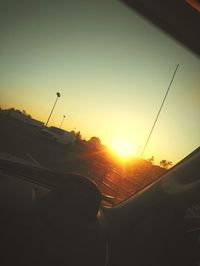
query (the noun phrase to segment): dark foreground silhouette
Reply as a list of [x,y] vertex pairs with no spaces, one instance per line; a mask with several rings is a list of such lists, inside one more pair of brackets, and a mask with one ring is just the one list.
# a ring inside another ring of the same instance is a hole
[[36,203],[30,213],[21,212],[16,209],[13,210],[6,208],[2,214],[1,239],[1,265],[17,265],[36,266],[52,265],[56,266],[63,265],[105,265],[105,244],[97,218],[98,211],[100,206],[101,198],[101,194],[95,185],[86,178],[76,175],[69,176],[63,183],[58,185],[55,189],[44,196]]

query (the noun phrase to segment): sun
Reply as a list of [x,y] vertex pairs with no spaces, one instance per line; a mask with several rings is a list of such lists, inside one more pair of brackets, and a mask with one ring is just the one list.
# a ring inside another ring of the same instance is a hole
[[125,159],[129,158],[134,157],[135,153],[134,146],[129,140],[123,139],[117,139],[112,142],[111,147],[112,151],[115,151],[113,152],[122,158]]

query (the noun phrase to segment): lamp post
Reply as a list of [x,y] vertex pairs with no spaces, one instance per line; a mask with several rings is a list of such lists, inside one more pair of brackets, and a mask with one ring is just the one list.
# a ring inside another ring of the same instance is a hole
[[46,124],[47,127],[49,121],[54,109],[59,97],[61,97],[61,95],[58,91],[56,94],[57,95],[56,100],[53,106],[47,121]]
[[60,129],[61,129],[63,122],[66,116],[64,114],[60,125]]

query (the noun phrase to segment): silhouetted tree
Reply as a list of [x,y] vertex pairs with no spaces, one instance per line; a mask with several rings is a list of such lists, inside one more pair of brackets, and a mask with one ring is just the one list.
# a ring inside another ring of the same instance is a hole
[[148,162],[152,164],[154,163],[154,156],[150,157],[152,158],[147,159]]
[[76,141],[74,141],[78,144],[81,144],[82,140],[82,137],[80,131],[78,131],[78,133],[77,131],[75,135],[76,137]]
[[27,114],[25,110],[22,110],[23,115],[27,116]]
[[74,135],[76,136],[76,132],[73,130],[69,131]]
[[29,114],[24,110],[22,110],[22,114],[28,119],[31,119],[32,118],[30,114]]
[[99,138],[94,136],[92,137],[91,137],[89,141],[88,142],[88,143],[91,147],[93,150],[99,150],[101,147],[101,142]]
[[166,169],[167,169],[174,164],[170,161],[165,160],[161,160],[160,162],[160,166]]

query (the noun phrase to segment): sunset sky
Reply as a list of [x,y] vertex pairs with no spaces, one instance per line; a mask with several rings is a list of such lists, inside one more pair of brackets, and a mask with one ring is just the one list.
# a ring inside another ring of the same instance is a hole
[[49,125],[60,126],[63,115],[67,115],[62,127],[67,130],[80,130],[83,137],[87,139],[93,136],[99,137],[103,144],[110,146],[116,139],[124,139],[131,143],[136,155],[140,154],[145,143],[176,66],[180,65],[156,127],[146,151],[144,159],[154,155],[156,160],[167,159],[177,162],[199,146],[200,140],[200,59],[120,2],[115,0],[41,1],[1,1],[0,8],[0,102],[1,108],[15,107],[26,112],[45,123],[56,98],[56,91],[61,93]]

